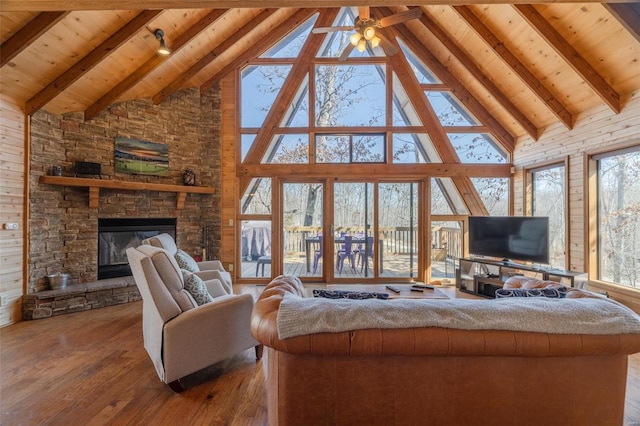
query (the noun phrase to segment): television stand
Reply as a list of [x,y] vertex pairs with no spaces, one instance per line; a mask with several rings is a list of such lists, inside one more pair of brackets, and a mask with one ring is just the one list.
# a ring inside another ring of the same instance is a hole
[[588,278],[587,273],[513,263],[502,260],[496,260],[480,258],[459,258],[459,266],[456,270],[456,287],[462,291],[484,297],[495,297],[495,291],[503,286],[505,281],[510,277],[516,275],[523,275],[544,280],[556,281],[568,287],[574,287],[586,289]]

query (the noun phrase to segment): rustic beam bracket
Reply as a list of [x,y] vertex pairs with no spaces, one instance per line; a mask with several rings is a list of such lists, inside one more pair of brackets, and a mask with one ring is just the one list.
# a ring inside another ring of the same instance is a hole
[[51,176],[40,176],[39,182],[43,184],[62,186],[85,187],[89,188],[89,208],[96,209],[99,207],[99,194],[100,188],[120,190],[137,191],[147,191],[172,192],[177,194],[176,209],[181,210],[184,208],[187,194],[191,193],[200,194],[215,194],[215,188],[209,187],[184,186],[178,185],[123,181],[86,178]]

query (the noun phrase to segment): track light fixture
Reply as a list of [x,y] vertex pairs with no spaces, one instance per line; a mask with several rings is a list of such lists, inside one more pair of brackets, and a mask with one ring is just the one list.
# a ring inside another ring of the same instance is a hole
[[155,37],[159,40],[160,44],[156,52],[162,55],[168,55],[172,52],[171,51],[166,45],[164,38],[164,31],[161,29],[156,29],[154,32]]

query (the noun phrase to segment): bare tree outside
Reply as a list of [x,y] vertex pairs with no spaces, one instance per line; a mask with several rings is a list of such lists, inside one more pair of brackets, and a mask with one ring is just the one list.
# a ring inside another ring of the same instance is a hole
[[603,280],[618,283],[635,288],[640,288],[640,218],[640,151],[637,149],[631,152],[617,154],[598,159],[598,175],[599,271],[599,278]]
[[533,215],[538,216],[549,217],[549,253],[550,257],[549,262],[551,266],[563,269],[565,269],[566,255],[565,243],[566,235],[566,226],[565,185],[566,175],[564,165],[559,165],[554,167],[532,172],[533,196]]

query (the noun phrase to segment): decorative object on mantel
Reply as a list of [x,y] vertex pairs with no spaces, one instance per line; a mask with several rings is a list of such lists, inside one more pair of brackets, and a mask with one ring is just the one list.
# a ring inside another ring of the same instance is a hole
[[50,168],[49,173],[50,176],[62,176],[63,169],[62,166],[58,165],[55,165]]
[[100,179],[102,178],[101,173],[101,165],[100,163],[80,161],[75,161],[74,166],[74,174],[76,177],[80,175],[97,175]]
[[168,146],[164,144],[122,137],[115,137],[115,170],[122,173],[161,176],[167,176],[169,167]]
[[187,169],[183,172],[182,176],[183,180],[183,184],[187,186],[195,186],[196,176],[192,169]]

